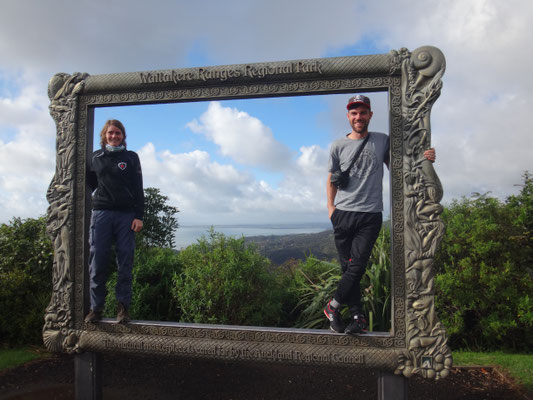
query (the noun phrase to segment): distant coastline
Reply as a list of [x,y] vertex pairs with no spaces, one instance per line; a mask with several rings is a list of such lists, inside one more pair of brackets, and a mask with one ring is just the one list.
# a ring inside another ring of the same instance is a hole
[[194,243],[203,236],[207,236],[211,227],[217,232],[223,233],[225,235],[238,238],[243,236],[246,238],[258,236],[275,236],[323,232],[331,229],[331,224],[326,222],[316,222],[318,223],[279,224],[251,224],[219,225],[180,225],[175,234],[175,247],[178,251]]
[[321,227],[325,229],[331,228],[331,223],[327,222],[312,222],[308,223],[295,223],[291,224],[283,223],[261,224],[228,224],[200,225],[182,225],[177,229],[186,228],[205,228],[209,229],[212,225],[215,229],[218,228],[243,228],[247,229],[251,228],[268,229],[312,229],[316,228]]

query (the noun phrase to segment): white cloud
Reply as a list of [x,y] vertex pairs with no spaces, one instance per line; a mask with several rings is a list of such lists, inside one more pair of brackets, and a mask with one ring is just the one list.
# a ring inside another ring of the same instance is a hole
[[303,216],[314,215],[316,221],[324,213],[325,201],[325,167],[327,159],[327,151],[316,146],[300,148],[301,154],[290,171],[277,188],[263,181],[256,180],[251,172],[238,170],[229,164],[223,165],[213,161],[208,153],[198,150],[187,153],[176,154],[165,150],[157,152],[153,144],[149,143],[137,152],[142,160],[145,187],[156,186],[169,197],[171,203],[180,209],[180,222],[186,225],[195,224],[248,223],[276,223],[297,221]]
[[193,120],[186,125],[194,132],[203,134],[206,138],[219,146],[222,154],[231,158],[241,164],[252,166],[258,166],[274,170],[284,170],[290,161],[291,154],[289,149],[275,139],[271,130],[258,119],[234,108],[223,107],[220,102],[210,102],[207,111],[199,117],[199,120]]
[[[214,63],[239,63],[317,57],[327,48],[337,48],[351,44],[360,35],[360,29],[353,22],[354,3],[348,0],[337,1],[335,5],[324,6],[324,2],[297,0],[292,1],[274,0],[266,3],[243,0],[211,1],[201,3],[160,0],[150,3],[144,1],[118,0],[109,1],[81,0],[66,3],[61,0],[36,1],[26,0],[3,0],[0,18],[0,54],[10,56],[3,59],[4,67],[29,66],[39,59],[38,69],[46,69],[49,73],[81,71],[94,74],[182,67],[197,44],[205,48],[206,65]],[[281,10],[274,16],[271,10]]]
[[[514,1],[503,3],[491,0],[453,1],[444,2],[432,0],[424,3],[424,7],[416,7],[416,1],[390,3],[391,13],[383,14],[382,40],[392,48],[411,45],[411,51],[419,46],[429,44],[439,47],[446,56],[447,66],[441,98],[434,105],[432,115],[433,144],[437,147],[438,159],[435,167],[443,183],[446,201],[476,192],[484,193],[489,191],[503,199],[508,195],[518,191],[514,184],[520,183],[523,171],[532,169],[530,150],[533,146],[533,136],[529,131],[529,106],[532,102],[533,81],[530,77],[529,67],[533,60],[533,54],[528,51],[531,28],[529,22],[533,17],[533,3],[525,1]],[[371,12],[377,12],[377,4],[370,2]]]
[[295,169],[290,171],[287,175],[286,179],[281,185],[287,196],[295,199],[296,205],[300,203],[303,208],[316,212],[325,211],[326,197],[326,185],[328,154],[328,150],[315,145],[307,147],[303,145],[300,149],[300,155],[297,160]]
[[14,77],[21,86],[18,94],[12,97],[0,97],[0,222],[6,222],[15,216],[20,217],[34,217],[44,214],[48,205],[45,196],[46,190],[52,178],[55,165],[55,136],[53,120],[48,116],[47,106],[48,100],[43,92],[38,87],[32,77],[26,75]]
[[181,154],[174,154],[166,150],[158,153],[153,144],[149,143],[138,152],[142,162],[144,183],[145,187],[157,187],[170,198],[172,204],[177,206],[183,212],[179,215],[191,224],[196,218],[209,219],[206,215],[210,213],[216,214],[227,213],[232,207],[233,199],[242,197],[240,186],[252,183],[251,176],[239,173],[232,165],[221,165],[210,160],[209,154],[198,150]]

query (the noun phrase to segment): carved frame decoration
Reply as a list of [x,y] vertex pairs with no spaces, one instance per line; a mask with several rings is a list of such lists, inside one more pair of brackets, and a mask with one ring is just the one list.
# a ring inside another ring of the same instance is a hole
[[[430,113],[432,106],[440,94],[446,59],[438,48],[426,46],[409,53],[407,49],[376,55],[331,58],[90,76],[84,73],[56,74],[49,82],[50,113],[57,126],[56,171],[47,192],[48,208],[47,229],[54,245],[53,294],[46,311],[43,335],[45,346],[53,352],[137,352],[165,356],[198,357],[312,364],[340,364],[348,366],[377,368],[409,377],[416,374],[429,378],[443,378],[449,374],[452,362],[446,334],[435,312],[433,284],[435,252],[444,234],[444,226],[440,218],[441,212],[442,186],[432,164],[423,158],[423,152],[431,145]],[[146,321],[137,321],[124,325],[104,321],[95,325],[84,324],[84,315],[88,311],[87,240],[90,206],[90,198],[85,185],[85,159],[92,149],[94,108],[100,106],[178,102],[362,92],[387,91],[389,96],[391,151],[392,285],[392,332],[352,336],[337,334],[322,330],[212,325]]]

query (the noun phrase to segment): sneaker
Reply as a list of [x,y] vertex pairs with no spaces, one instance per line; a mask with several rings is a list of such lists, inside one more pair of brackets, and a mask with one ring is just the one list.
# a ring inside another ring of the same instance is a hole
[[362,314],[357,314],[353,316],[351,321],[346,328],[344,332],[347,334],[355,334],[366,333],[368,330],[368,325],[365,316]]
[[334,308],[330,305],[331,301],[332,300],[330,300],[324,310],[324,313],[330,322],[330,329],[338,333],[343,333],[345,328],[345,325],[341,318],[339,310]]
[[129,314],[127,308],[122,303],[118,303],[117,310],[117,322],[120,323],[126,323],[130,321]]
[[90,310],[90,311],[85,318],[84,322],[87,323],[94,323],[100,321],[102,318],[102,313],[103,312],[99,311]]

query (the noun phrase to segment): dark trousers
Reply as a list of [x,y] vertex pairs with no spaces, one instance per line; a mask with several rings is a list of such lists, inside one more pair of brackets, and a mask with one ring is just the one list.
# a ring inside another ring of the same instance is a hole
[[372,249],[379,234],[382,223],[382,213],[373,213],[346,211],[336,209],[332,215],[331,220],[334,230],[334,238],[340,261],[342,274],[334,298],[338,302],[348,306],[352,315],[358,314],[362,314],[361,293],[360,282],[365,272],[368,261],[371,255]]
[[92,210],[89,238],[90,245],[89,264],[90,286],[90,296],[91,310],[102,311],[105,305],[106,291],[106,284],[109,273],[109,261],[112,244],[114,239],[116,246],[117,272],[117,283],[115,289],[117,301],[129,307],[131,301],[132,283],[132,273],[135,244],[135,234],[131,227],[134,217],[134,213],[130,212],[106,210]]

